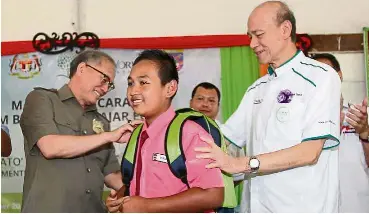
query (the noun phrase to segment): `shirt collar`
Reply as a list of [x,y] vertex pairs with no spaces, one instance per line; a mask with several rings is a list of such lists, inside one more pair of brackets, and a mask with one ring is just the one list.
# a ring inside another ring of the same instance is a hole
[[[77,101],[73,93],[67,84],[66,84],[58,90],[58,95],[61,101],[64,101],[69,99],[74,98],[76,102],[77,102]],[[90,111],[94,111],[97,110],[96,105],[92,105],[88,106],[85,110],[86,112]]]
[[147,123],[145,122],[142,130],[145,131],[147,131],[149,138],[154,138],[159,134],[162,132],[163,128],[169,124],[175,116],[175,112],[173,108],[174,107],[169,107],[167,111],[163,113],[153,121],[151,125],[148,127],[147,128]]
[[67,84],[66,84],[58,90],[58,95],[61,101],[64,101],[71,98],[74,98],[74,95]]
[[305,57],[304,53],[300,50],[297,50],[297,51],[293,57],[292,57],[277,68],[275,69],[273,69],[269,64],[268,69],[268,71],[267,69],[269,76],[273,76],[277,77],[277,76],[282,74],[283,73],[288,70],[292,70],[293,67],[296,67],[296,65],[301,59]]

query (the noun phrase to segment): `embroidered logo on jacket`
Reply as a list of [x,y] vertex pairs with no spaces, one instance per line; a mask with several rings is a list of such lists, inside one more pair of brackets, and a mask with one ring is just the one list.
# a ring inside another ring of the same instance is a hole
[[287,89],[280,91],[280,92],[277,97],[278,104],[279,103],[290,103],[292,101],[292,97],[295,95],[288,89]]

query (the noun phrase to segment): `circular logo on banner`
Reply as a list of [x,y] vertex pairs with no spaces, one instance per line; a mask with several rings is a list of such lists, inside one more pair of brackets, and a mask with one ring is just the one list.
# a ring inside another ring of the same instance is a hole
[[71,61],[77,56],[77,54],[73,52],[69,53],[63,53],[58,55],[57,60],[57,65],[64,73],[65,71],[65,76],[69,77],[69,73],[70,65]]
[[286,107],[280,107],[277,111],[276,116],[277,120],[283,123],[283,122],[287,122],[290,118],[290,112],[288,108]]

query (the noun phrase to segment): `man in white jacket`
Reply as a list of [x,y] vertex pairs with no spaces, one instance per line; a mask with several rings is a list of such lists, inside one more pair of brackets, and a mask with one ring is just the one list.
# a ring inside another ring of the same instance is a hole
[[260,63],[269,64],[268,74],[257,80],[246,92],[238,108],[221,128],[223,134],[234,143],[241,147],[246,146],[247,157],[233,158],[223,152],[209,139],[204,136],[203,140],[209,143],[210,147],[195,149],[199,152],[198,157],[214,160],[207,168],[217,167],[229,173],[242,172],[249,173],[250,201],[245,197],[247,207],[241,210],[246,212],[338,212],[339,193],[338,174],[338,151],[340,127],[340,105],[341,83],[338,76],[331,67],[307,57],[296,48],[296,21],[292,11],[283,3],[279,1],[269,1],[261,4],[252,11],[248,21],[248,33],[251,37],[250,46],[255,53]]

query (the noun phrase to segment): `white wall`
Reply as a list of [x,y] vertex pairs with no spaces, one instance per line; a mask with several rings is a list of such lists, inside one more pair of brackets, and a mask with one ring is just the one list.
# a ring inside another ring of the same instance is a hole
[[361,103],[363,98],[365,97],[366,90],[365,79],[365,75],[364,55],[361,53],[353,53],[349,54],[341,53],[334,54],[341,65],[341,69],[343,73],[343,77],[342,92],[344,98],[352,103]]
[[9,41],[32,40],[34,35],[39,32],[45,32],[49,35],[54,31],[58,33],[67,32],[73,32],[74,30],[71,23],[76,22],[77,18],[76,5],[75,0],[32,0],[28,1],[24,0],[1,0],[1,37],[2,41]]
[[[263,0],[189,0],[183,1],[161,0],[44,0],[2,0],[2,41],[29,40],[39,31],[50,33],[54,31],[59,33],[75,29],[79,27],[80,31],[94,31],[100,38],[115,37],[139,37],[220,34],[241,34],[246,32],[247,19],[252,9]],[[369,0],[285,0],[295,13],[297,21],[297,31],[313,34],[350,33],[360,33],[363,26],[369,26]],[[79,3],[80,16],[77,16],[78,6]],[[72,26],[73,21],[76,25]]]
[[[31,40],[36,33],[45,32],[50,35],[54,31],[58,33],[77,31],[81,32],[90,31],[95,33],[101,38],[174,36],[189,35],[234,34],[245,34],[248,15],[254,7],[265,0],[188,0],[184,1],[162,0],[33,0],[1,0],[2,8],[1,14],[2,22],[2,41]],[[369,26],[369,0],[285,0],[294,12],[297,20],[297,32],[313,34],[353,33],[361,33],[364,26]],[[343,92],[346,98],[353,101],[360,100],[365,94],[364,69],[364,58],[362,53],[341,53],[336,55],[343,67],[344,77]]]

